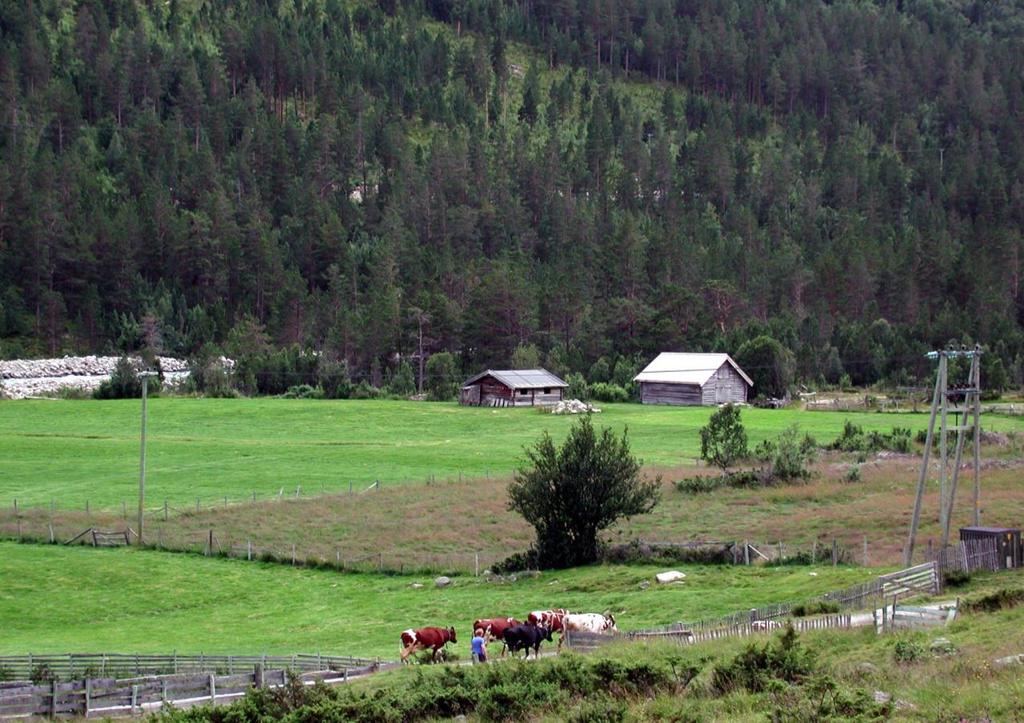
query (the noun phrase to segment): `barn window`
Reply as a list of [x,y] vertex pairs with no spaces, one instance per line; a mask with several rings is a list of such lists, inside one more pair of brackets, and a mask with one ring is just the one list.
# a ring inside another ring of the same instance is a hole
[[524,389],[520,389],[522,390],[519,390],[520,395],[524,395],[525,396],[528,392],[528,391]]
[[550,388],[546,388],[543,390],[543,394],[549,394],[551,393],[551,389]]

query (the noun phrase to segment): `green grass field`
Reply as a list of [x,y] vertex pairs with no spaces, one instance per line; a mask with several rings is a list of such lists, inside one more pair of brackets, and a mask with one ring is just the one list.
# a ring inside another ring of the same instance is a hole
[[[639,583],[662,569],[649,566],[603,566],[548,573],[506,584],[489,583],[482,578],[458,577],[450,588],[437,589],[430,578],[336,573],[276,565],[125,549],[92,549],[0,543],[0,650],[1,654],[88,651],[112,652],[279,653],[314,652],[395,658],[400,631],[410,626],[453,625],[463,634],[478,616],[524,615],[531,609],[553,607],[616,613],[622,630],[727,613],[753,606],[807,597],[867,580],[879,571],[830,567],[804,568],[685,567],[686,583],[640,590]],[[457,648],[467,658],[468,637]],[[415,580],[426,584],[420,590],[410,587]]]
[[[182,507],[202,501],[275,496],[282,488],[291,496],[299,486],[304,495],[363,487],[379,479],[384,485],[460,477],[508,476],[531,444],[546,430],[560,439],[573,420],[526,409],[468,408],[452,404],[387,401],[318,401],[314,400],[162,398],[151,400],[148,433],[148,498],[155,507],[165,500]],[[138,491],[139,401],[58,401],[28,400],[0,402],[0,506],[56,504],[59,509],[82,508],[88,500],[93,509],[131,505]],[[628,427],[634,452],[649,465],[671,467],[692,462],[699,453],[699,431],[712,411],[706,408],[670,408],[623,404],[606,406],[597,423],[618,430]],[[834,413],[747,409],[742,412],[752,446],[795,423],[822,442],[835,438],[848,418],[866,429],[888,430],[894,426],[924,428],[926,415]],[[1024,421],[993,416],[986,419],[988,429],[1022,430]]]

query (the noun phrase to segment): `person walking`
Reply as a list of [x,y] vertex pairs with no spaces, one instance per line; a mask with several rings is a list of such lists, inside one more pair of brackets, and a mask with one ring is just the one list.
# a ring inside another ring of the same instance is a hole
[[471,645],[472,659],[474,664],[487,662],[486,643],[483,629],[477,628],[474,632],[474,636],[471,641]]

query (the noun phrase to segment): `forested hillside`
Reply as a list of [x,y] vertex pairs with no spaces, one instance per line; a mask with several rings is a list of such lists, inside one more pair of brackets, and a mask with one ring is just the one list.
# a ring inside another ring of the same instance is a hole
[[802,380],[905,383],[929,373],[922,351],[951,342],[985,344],[988,385],[1023,381],[1024,309],[1020,279],[1024,221],[1024,1],[960,0],[737,2],[560,0],[556,2],[291,0],[0,0],[0,356],[148,349],[174,355],[258,355],[278,346],[314,350],[354,378],[380,383],[402,359],[449,350],[463,371],[508,364],[515,348],[533,344],[547,367],[600,381],[662,350],[737,350],[744,342],[767,333],[791,352]]

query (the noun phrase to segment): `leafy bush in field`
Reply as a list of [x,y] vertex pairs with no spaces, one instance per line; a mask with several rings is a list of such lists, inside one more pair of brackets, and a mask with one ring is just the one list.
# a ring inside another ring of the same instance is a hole
[[569,723],[620,723],[626,720],[627,714],[627,705],[622,699],[603,694],[586,699],[583,704],[569,715],[568,719]]
[[675,482],[677,490],[686,494],[695,494],[712,492],[727,485],[728,478],[722,477],[694,476],[681,479]]
[[424,384],[429,397],[432,401],[449,401],[455,398],[458,393],[459,387],[457,376],[457,369],[454,356],[448,352],[440,352],[432,355],[427,359],[425,370],[426,377]]
[[289,399],[310,399],[321,398],[323,395],[320,389],[307,384],[303,384],[290,387],[282,396],[282,398]]
[[889,434],[876,431],[865,433],[862,427],[846,420],[842,433],[829,445],[830,449],[847,452],[875,452],[887,450],[899,453],[910,453],[912,449],[912,434],[910,428],[893,427]]
[[599,382],[589,386],[588,390],[590,398],[599,401],[611,403],[629,402],[629,393],[625,388],[613,383],[605,383]]
[[971,581],[971,577],[970,573],[962,570],[950,570],[943,573],[943,583],[944,587],[960,587],[967,584]]
[[731,404],[726,404],[710,416],[708,424],[700,429],[701,445],[701,458],[710,464],[717,466],[725,472],[728,468],[748,454],[747,435],[741,421],[739,408]]
[[814,602],[798,604],[792,607],[790,613],[794,617],[802,617],[823,614],[839,613],[839,604],[832,601],[814,601]]
[[[141,398],[142,394],[142,380],[135,368],[134,364],[126,357],[122,357],[117,363],[110,379],[103,382],[93,393],[93,398],[104,400],[118,399]],[[147,395],[152,396],[158,395],[160,390],[160,381],[154,377],[148,381]]]
[[711,686],[716,693],[723,694],[742,689],[752,692],[761,692],[771,687],[774,682],[800,683],[810,676],[814,668],[814,655],[800,643],[793,628],[789,626],[778,639],[762,645],[752,644],[731,661],[716,665],[713,671]]
[[535,549],[532,548],[525,552],[514,553],[503,560],[492,566],[492,571],[500,575],[527,570],[535,570],[539,568],[540,564],[539,558]]
[[38,664],[30,671],[29,678],[36,685],[47,683],[58,679],[56,674],[47,664]]
[[909,638],[900,638],[895,643],[893,647],[893,657],[896,662],[901,663],[913,663],[921,661],[925,658],[926,652],[924,645],[917,641]]
[[568,385],[566,392],[566,399],[574,399],[585,400],[589,399],[589,388],[586,380],[582,374],[578,373],[571,373],[566,376],[565,380]]

